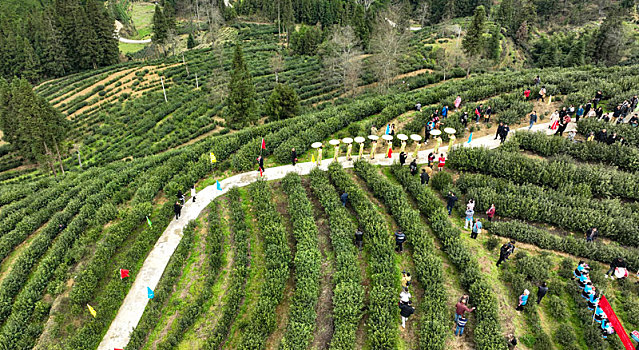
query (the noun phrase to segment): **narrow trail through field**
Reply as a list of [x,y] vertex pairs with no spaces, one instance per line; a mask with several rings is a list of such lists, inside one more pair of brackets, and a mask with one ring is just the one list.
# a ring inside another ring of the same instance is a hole
[[[195,220],[211,201],[227,192],[232,187],[244,187],[260,179],[260,174],[256,171],[251,171],[219,180],[223,190],[217,190],[215,185],[209,186],[200,191],[197,202],[187,202],[183,209],[181,217],[177,220],[172,220],[157,242],[145,261],[110,327],[99,346],[99,350],[111,350],[115,348],[124,348],[128,343],[131,332],[137,325],[148,302],[146,287],[155,288],[171,256],[182,238],[182,232],[190,220]],[[289,165],[266,169],[263,175],[263,180],[275,180],[283,178],[288,172],[295,172],[301,175],[307,175],[317,165],[309,162],[299,163],[295,166]],[[500,143],[489,136],[474,138],[471,143],[464,142],[463,147],[477,147],[482,146],[492,148],[498,147]],[[376,158],[369,161],[373,164],[388,166],[397,160],[398,154],[394,154],[390,160],[378,154]],[[417,163],[422,164],[427,163],[427,156],[433,149],[427,149],[418,153]],[[338,160],[344,167],[349,168],[353,166],[353,162],[341,156]],[[547,130],[548,123],[533,126],[533,131]],[[320,169],[326,170],[332,159],[326,159],[320,164]],[[439,149],[443,152],[447,152],[447,145]]]

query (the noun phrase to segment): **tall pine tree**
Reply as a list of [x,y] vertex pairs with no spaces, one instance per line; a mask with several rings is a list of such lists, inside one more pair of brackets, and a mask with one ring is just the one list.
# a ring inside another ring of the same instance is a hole
[[256,106],[256,94],[250,73],[244,60],[241,47],[238,42],[235,47],[231,77],[229,84],[229,94],[226,101],[226,111],[225,118],[228,124],[234,128],[240,128],[246,126],[250,123],[254,123],[257,119]]
[[156,4],[154,14],[152,19],[153,27],[153,40],[156,44],[161,45],[164,43],[167,38],[168,32],[168,27],[166,19],[162,10],[157,4]]
[[598,31],[595,37],[595,43],[594,58],[596,63],[610,66],[619,63],[623,57],[626,43],[626,35],[624,31],[623,24],[618,12],[614,10],[610,10]]
[[42,164],[46,162],[55,175],[56,172],[54,165],[56,157],[63,172],[60,153],[66,137],[67,123],[66,119],[43,98],[35,93],[32,86],[25,78],[20,79],[16,78],[9,84],[4,80],[0,78],[0,128],[4,133],[3,139],[11,144],[15,150],[25,158],[32,161],[36,161]]
[[[485,29],[485,20],[486,14],[484,6],[478,6],[475,10],[471,24],[466,33],[462,41],[462,48],[470,61],[474,61],[480,58],[483,48],[484,41],[483,36]],[[469,63],[467,70],[467,77],[469,74],[471,65]]]

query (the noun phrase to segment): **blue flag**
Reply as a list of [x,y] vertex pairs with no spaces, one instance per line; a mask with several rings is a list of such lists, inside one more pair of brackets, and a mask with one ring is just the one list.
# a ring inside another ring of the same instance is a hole
[[154,297],[154,293],[153,290],[149,287],[147,287],[148,298],[151,299],[155,298]]
[[472,139],[472,131],[469,136],[468,141],[467,143],[471,143]]
[[221,185],[219,181],[216,181],[217,189],[218,190],[222,190],[222,189]]

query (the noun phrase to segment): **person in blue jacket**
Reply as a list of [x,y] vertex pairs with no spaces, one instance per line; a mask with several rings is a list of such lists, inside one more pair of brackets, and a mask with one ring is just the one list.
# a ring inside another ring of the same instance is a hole
[[517,306],[516,310],[521,311],[523,311],[524,308],[527,303],[528,298],[530,293],[529,290],[525,289],[522,295],[520,295],[519,300],[518,306]]

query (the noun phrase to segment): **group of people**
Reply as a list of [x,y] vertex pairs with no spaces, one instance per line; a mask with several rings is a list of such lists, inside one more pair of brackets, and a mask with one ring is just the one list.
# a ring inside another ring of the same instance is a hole
[[580,261],[573,273],[573,280],[577,280],[578,286],[582,291],[581,296],[588,301],[588,308],[590,311],[594,311],[594,321],[600,324],[600,328],[602,333],[602,337],[604,338],[615,333],[614,329],[608,320],[607,316],[603,310],[599,306],[599,302],[600,298],[597,297],[596,288],[590,279],[589,274],[590,267],[584,261]]
[[[455,306],[454,331],[454,335],[461,337],[463,334],[468,321],[466,313],[471,313],[477,308],[468,306],[469,299],[469,295],[463,295]],[[506,340],[509,349],[513,349],[517,346],[518,342],[514,334],[509,334]]]
[[[177,199],[176,203],[173,206],[176,221],[180,217],[182,208],[185,204],[185,196],[181,190],[178,190],[176,195]],[[191,194],[192,201],[195,202],[196,200],[196,192],[195,185],[192,185],[190,190]]]
[[416,311],[411,300],[412,296],[410,293],[409,288],[411,285],[411,277],[410,273],[404,270],[402,271],[401,284],[402,289],[399,296],[399,304],[398,302],[403,329],[406,327],[406,322],[411,315]]
[[[518,301],[518,305],[516,308],[517,311],[523,311],[527,304],[528,304],[528,300],[530,295],[530,291],[528,289],[524,289],[523,293],[519,296]],[[548,286],[546,282],[542,282],[538,287],[537,294],[537,304],[540,304],[542,300],[548,292]]]
[[586,141],[588,142],[595,141],[611,145],[615,143],[619,143],[625,146],[626,140],[615,132],[611,133],[613,134],[608,134],[607,129],[603,128],[603,129],[596,133],[592,132],[587,136]]

